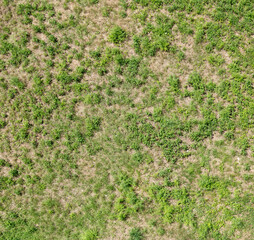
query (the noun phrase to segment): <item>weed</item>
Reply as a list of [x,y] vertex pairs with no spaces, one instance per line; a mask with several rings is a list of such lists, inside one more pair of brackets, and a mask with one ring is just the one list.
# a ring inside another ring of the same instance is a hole
[[195,90],[204,90],[205,87],[203,81],[202,77],[197,72],[193,72],[189,77],[188,82],[194,89]]
[[11,83],[12,85],[17,87],[22,90],[25,88],[25,84],[16,77],[14,77],[11,79]]
[[94,229],[90,229],[92,230],[88,230],[81,234],[81,235],[80,239],[83,240],[94,240],[98,239],[98,231]]
[[131,230],[129,234],[130,235],[129,239],[132,240],[140,240],[144,239],[142,231],[140,228],[135,228],[131,229]]
[[87,0],[87,3],[90,5],[98,4],[99,2],[99,0]]
[[109,34],[109,41],[114,43],[117,44],[121,43],[122,42],[127,38],[127,34],[126,31],[121,28],[122,27],[117,26],[113,28],[112,28]]
[[3,120],[0,120],[0,128],[4,128],[7,124],[7,122]]

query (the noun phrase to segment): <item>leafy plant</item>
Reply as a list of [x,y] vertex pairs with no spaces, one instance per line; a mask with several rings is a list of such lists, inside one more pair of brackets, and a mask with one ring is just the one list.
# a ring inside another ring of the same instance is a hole
[[122,42],[127,38],[127,34],[125,30],[124,30],[120,27],[118,26],[114,26],[116,27],[112,28],[109,34],[109,41],[114,43],[117,44],[121,43]]
[[130,231],[129,236],[130,234],[129,240],[140,240],[144,239],[143,234],[141,228],[139,228],[135,227],[137,228],[132,228]]
[[11,80],[12,85],[18,87],[18,88],[23,90],[25,88],[25,84],[16,77],[13,77]]
[[80,240],[97,240],[98,238],[98,231],[95,229],[92,229],[88,230],[81,234]]

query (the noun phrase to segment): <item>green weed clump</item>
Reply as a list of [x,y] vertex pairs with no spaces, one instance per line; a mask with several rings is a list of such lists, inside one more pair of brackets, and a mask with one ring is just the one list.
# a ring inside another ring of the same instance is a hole
[[117,44],[121,43],[122,42],[127,38],[127,34],[125,30],[124,30],[120,27],[118,26],[114,26],[116,27],[112,28],[109,34],[109,41],[114,43]]
[[142,231],[140,228],[135,228],[131,229],[131,230],[129,234],[130,235],[129,240],[140,240],[144,239]]
[[202,77],[197,72],[193,72],[189,77],[188,83],[195,89],[193,90],[204,90],[204,86],[205,88]]
[[99,3],[99,0],[86,0],[86,2],[90,5],[94,5]]
[[121,173],[118,177],[117,181],[119,185],[119,189],[121,193],[121,197],[117,198],[114,205],[115,214],[114,214],[117,219],[124,220],[128,217],[142,210],[144,206],[144,201],[135,193],[134,189],[135,183],[132,178],[131,178],[127,175],[123,173]]
[[11,80],[12,85],[16,86],[17,87],[22,90],[23,89],[25,88],[25,84],[16,77],[13,77]]
[[4,128],[7,124],[7,122],[3,120],[0,120],[0,128]]
[[88,230],[81,234],[80,240],[97,240],[99,236],[98,235],[98,231],[93,229],[92,230]]

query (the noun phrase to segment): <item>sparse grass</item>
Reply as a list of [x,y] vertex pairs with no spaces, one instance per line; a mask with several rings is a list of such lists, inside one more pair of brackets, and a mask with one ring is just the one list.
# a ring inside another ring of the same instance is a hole
[[253,194],[254,126],[253,37],[254,29],[253,14],[254,4],[250,1],[185,1],[143,0],[99,1],[95,0],[18,2],[2,0],[0,39],[0,184],[1,195],[0,206],[0,239],[81,239],[85,240],[106,239],[254,239]]

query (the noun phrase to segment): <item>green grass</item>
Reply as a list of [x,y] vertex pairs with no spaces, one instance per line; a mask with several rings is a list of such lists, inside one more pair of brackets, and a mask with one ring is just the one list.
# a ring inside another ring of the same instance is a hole
[[32,3],[2,0],[3,11],[0,32],[0,189],[0,239],[128,239],[132,240],[155,239],[254,239],[253,211],[254,109],[253,41],[254,25],[253,13],[254,5],[251,1],[221,1],[121,0],[117,2],[88,0],[52,2],[38,1]]

